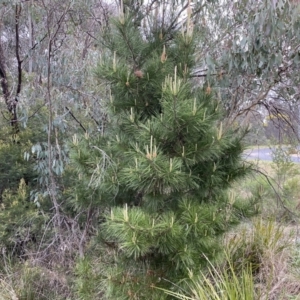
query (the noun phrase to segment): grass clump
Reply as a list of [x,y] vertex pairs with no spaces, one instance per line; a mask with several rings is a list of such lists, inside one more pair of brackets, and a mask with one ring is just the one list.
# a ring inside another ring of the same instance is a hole
[[225,259],[223,263],[217,266],[210,264],[207,270],[203,271],[196,275],[190,273],[190,277],[187,281],[187,287],[183,292],[166,291],[164,292],[172,296],[176,299],[193,300],[236,300],[243,299],[247,300],[258,299],[270,300],[285,299],[297,299],[300,292],[300,283],[296,274],[291,273],[293,261],[291,258],[292,250],[295,244],[293,243],[295,234],[291,228],[287,228],[279,224],[274,220],[265,220],[261,218],[256,218],[250,223],[241,227],[227,236],[224,243],[225,251]]
[[215,267],[211,264],[207,271],[196,277],[192,276],[192,273],[185,293],[181,293],[165,290],[165,293],[172,296],[176,299],[189,300],[238,300],[242,299],[247,300],[252,300],[257,299],[254,287],[254,280],[250,267],[243,270],[241,274],[238,274],[235,269],[228,256],[227,258],[228,268]]

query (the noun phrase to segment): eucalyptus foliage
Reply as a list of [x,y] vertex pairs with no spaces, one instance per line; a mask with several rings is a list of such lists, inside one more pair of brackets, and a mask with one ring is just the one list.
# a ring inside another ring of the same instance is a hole
[[[288,114],[286,120],[288,125],[294,127],[294,133],[298,134],[299,108],[299,78],[298,74],[299,62],[299,44],[300,40],[299,31],[299,12],[300,6],[299,1],[279,0],[270,1],[266,0],[257,1],[253,0],[229,1],[218,1],[213,6],[209,6],[205,14],[198,12],[197,26],[201,27],[203,34],[207,39],[207,43],[199,46],[199,65],[196,74],[205,77],[209,75],[211,81],[215,82],[219,88],[219,92],[226,108],[227,115],[231,118],[237,118],[241,115],[249,115],[243,122],[249,122],[249,117],[258,113],[264,117],[268,113],[272,116],[280,117],[282,113]],[[256,117],[256,121],[252,121],[255,125],[260,119]]]

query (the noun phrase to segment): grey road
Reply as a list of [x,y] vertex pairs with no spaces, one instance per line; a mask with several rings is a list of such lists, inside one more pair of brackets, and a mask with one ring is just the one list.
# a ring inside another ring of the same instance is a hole
[[[267,161],[272,161],[273,159],[273,154],[271,149],[269,148],[259,148],[259,147],[254,149],[248,150],[245,151],[244,155],[246,159],[255,160],[257,159]],[[295,154],[290,156],[292,161],[298,163],[300,163],[300,155],[297,155]]]

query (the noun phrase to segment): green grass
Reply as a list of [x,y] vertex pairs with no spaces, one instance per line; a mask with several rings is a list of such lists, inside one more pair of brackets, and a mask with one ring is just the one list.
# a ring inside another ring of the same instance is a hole
[[292,256],[295,250],[295,245],[293,241],[296,233],[290,228],[288,229],[274,220],[264,220],[260,217],[247,224],[242,226],[227,237],[224,244],[225,253],[225,259],[223,263],[217,266],[210,264],[209,268],[200,272],[199,274],[190,274],[185,291],[163,291],[176,299],[189,300],[255,300],[262,299],[266,300],[273,299],[296,299],[300,293],[300,280],[294,272],[299,266],[299,251],[293,260]]
[[250,267],[244,269],[241,274],[237,274],[228,258],[228,269],[224,269],[216,268],[211,264],[206,274],[202,273],[198,276],[190,278],[187,289],[184,294],[182,293],[164,290],[165,293],[177,299],[188,300],[241,300],[239,299],[248,300],[258,299],[256,297],[254,285],[254,279]]

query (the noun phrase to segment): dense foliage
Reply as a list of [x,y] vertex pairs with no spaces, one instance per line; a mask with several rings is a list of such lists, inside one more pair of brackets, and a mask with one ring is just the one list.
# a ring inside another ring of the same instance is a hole
[[109,82],[111,95],[108,103],[106,127],[103,136],[97,139],[76,137],[72,149],[72,159],[76,164],[79,176],[87,189],[87,193],[93,191],[92,196],[84,197],[81,190],[85,187],[81,184],[76,190],[78,207],[91,206],[101,206],[110,210],[104,214],[99,234],[100,241],[108,245],[109,254],[116,259],[103,275],[108,285],[107,294],[108,298],[120,299],[136,297],[146,299],[162,299],[161,292],[154,287],[178,285],[188,278],[190,273],[196,272],[207,263],[207,259],[217,259],[221,244],[219,237],[240,219],[255,211],[253,201],[242,203],[228,195],[228,189],[234,181],[247,174],[247,168],[241,157],[243,151],[242,140],[245,132],[225,127],[222,122],[221,104],[214,97],[209,87],[203,88],[190,77],[195,67],[195,38],[188,19],[183,31],[175,30],[162,34],[162,29],[152,32],[145,38],[131,16],[121,16],[114,23],[107,41],[109,51],[97,67],[96,74],[98,78]]
[[[6,1],[0,4],[1,23],[0,42],[1,123],[0,137],[0,282],[9,262],[16,268],[25,266],[23,277],[37,287],[36,277],[62,272],[66,278],[60,285],[56,279],[49,280],[47,287],[56,298],[107,299],[167,299],[166,288],[171,294],[187,287],[210,264],[222,260],[224,236],[236,225],[257,212],[257,201],[263,193],[258,183],[252,190],[235,194],[231,188],[249,175],[252,166],[243,160],[244,142],[266,142],[266,136],[282,136],[282,132],[298,135],[298,106],[299,22],[297,1],[193,1],[167,0],[147,2],[131,0],[114,3],[95,0]],[[47,299],[40,289],[33,288],[35,298]],[[22,293],[31,293],[30,287],[10,297],[22,297]],[[27,266],[34,271],[32,276],[25,276]],[[281,180],[280,187],[292,195]],[[248,128],[252,123],[254,129],[250,135]],[[284,174],[290,170],[288,164]]]

